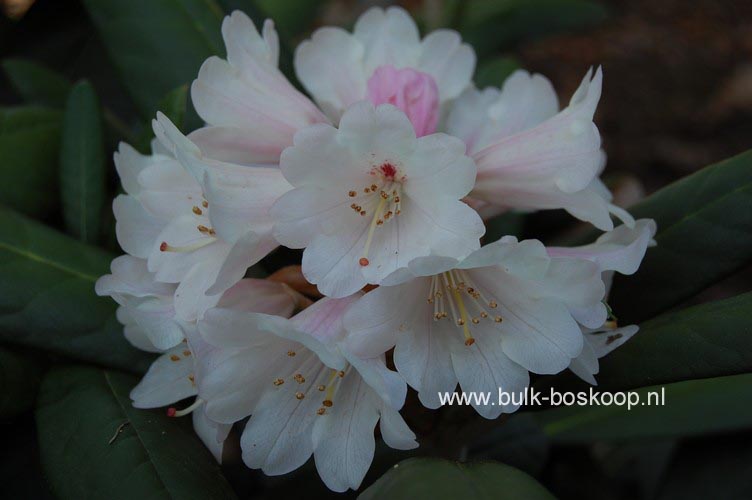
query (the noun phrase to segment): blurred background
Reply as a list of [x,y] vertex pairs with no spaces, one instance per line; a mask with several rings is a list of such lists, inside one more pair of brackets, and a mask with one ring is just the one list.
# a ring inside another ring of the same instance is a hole
[[[477,84],[499,86],[515,67],[541,73],[551,80],[565,104],[590,66],[603,65],[604,89],[596,117],[609,159],[605,177],[622,205],[629,205],[652,192],[707,165],[741,153],[752,145],[752,2],[748,0],[408,0],[400,2],[353,0],[218,0],[225,13],[239,7],[256,20],[272,16],[285,39],[281,67],[290,75],[291,49],[321,24],[351,27],[358,15],[371,5],[401,4],[415,16],[424,32],[441,27],[457,28],[478,53]],[[173,28],[148,15],[125,20],[95,0],[0,0],[0,108],[35,104],[47,109],[61,109],[71,82],[88,79],[101,100],[107,159],[120,139],[145,149],[151,136],[149,120],[176,88],[191,81],[210,49],[189,47],[185,53],[172,45]],[[407,418],[420,435],[438,435],[416,453],[458,459],[496,459],[530,472],[560,498],[610,499],[663,498],[752,498],[752,440],[748,432],[689,438],[552,446],[524,415],[513,417],[502,429],[457,408],[428,413],[415,404],[407,409]],[[27,481],[39,472],[32,418],[0,422],[1,441],[0,488],[11,488],[3,498],[49,497],[43,482]],[[32,204],[14,198],[13,180],[19,179],[44,193],[55,192],[58,127],[52,126],[36,132],[47,142],[23,162],[50,164],[46,174],[31,176],[20,170],[9,177],[7,169],[17,168],[0,158],[0,202],[56,227],[63,224],[56,200]],[[264,478],[232,464],[226,472],[237,491],[256,491],[260,497],[269,498],[305,493],[307,497],[329,495],[308,466],[293,478]],[[517,234],[554,241],[577,230],[569,217],[548,214],[511,222]],[[694,302],[728,297],[750,289],[752,270],[748,269],[703,292]],[[406,455],[380,450],[366,485]],[[471,427],[475,436],[494,432],[496,447],[469,439],[456,447],[457,435]],[[209,46],[221,45],[218,20],[213,32],[204,33]],[[145,41],[164,38],[164,45],[152,54],[144,51]],[[13,141],[7,138],[0,145],[0,155],[13,155]],[[288,260],[283,253],[268,261],[269,272]],[[189,110],[184,122],[186,130],[198,126],[198,118]],[[117,180],[109,159],[109,191],[116,192]],[[109,218],[106,245],[116,251]],[[10,121],[0,121],[0,130],[12,126]],[[148,0],[134,0],[133,5],[148,5]]]

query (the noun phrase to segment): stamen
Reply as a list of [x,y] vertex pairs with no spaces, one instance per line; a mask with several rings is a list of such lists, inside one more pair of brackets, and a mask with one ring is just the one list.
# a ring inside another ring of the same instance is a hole
[[200,398],[196,398],[196,400],[189,406],[182,410],[177,410],[173,407],[168,408],[167,413],[167,417],[181,417],[189,414],[199,407],[205,401]]
[[[164,252],[168,252],[185,253],[194,251],[204,247],[216,241],[216,238],[205,238],[194,244],[181,247],[177,247],[169,245],[168,243],[163,241],[160,245],[160,251]],[[208,232],[211,234],[212,230]]]
[[197,206],[193,206],[192,208],[192,212],[197,215],[199,215],[199,216],[203,214],[203,211]]

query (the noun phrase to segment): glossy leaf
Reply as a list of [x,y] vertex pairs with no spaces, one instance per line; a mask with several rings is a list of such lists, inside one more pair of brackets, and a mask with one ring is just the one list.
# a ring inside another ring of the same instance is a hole
[[121,326],[115,318],[115,304],[111,299],[96,296],[93,288],[97,278],[108,271],[111,255],[99,249],[88,246],[7,209],[0,209],[0,341],[42,349],[85,361],[135,372],[144,372],[149,366],[152,356],[135,349],[124,339]]
[[89,82],[81,82],[72,89],[68,98],[65,110],[62,133],[60,162],[61,196],[65,224],[67,231],[86,243],[98,243],[101,227],[101,218],[106,196],[106,164],[104,149],[101,114],[98,98]]
[[616,276],[609,301],[617,316],[625,322],[640,322],[678,304],[752,262],[752,150],[700,171],[666,187],[628,210],[637,218],[655,218],[658,225],[657,246],[649,250],[638,272],[632,276]]
[[48,215],[57,207],[58,195],[57,172],[61,122],[61,115],[59,111],[38,107],[18,107],[16,108],[0,108],[0,203],[33,217],[43,217]]
[[34,404],[45,365],[38,358],[0,347],[0,417],[9,418],[31,410]]
[[189,419],[168,418],[161,410],[140,410],[132,407],[129,392],[137,382],[136,378],[121,373],[89,367],[70,366],[51,370],[43,381],[36,416],[43,468],[54,492],[61,499],[76,499],[103,496],[115,499],[218,499],[235,498],[233,491],[222,475],[214,458],[195,435]]
[[[752,428],[752,377],[752,373],[732,376],[685,381],[667,385],[646,387],[633,391],[640,396],[638,405],[628,410],[627,406],[609,405],[566,406],[536,413],[536,417],[543,426],[544,431],[552,440],[560,442],[587,442],[599,440],[621,440],[698,435]],[[660,392],[665,388],[665,396]],[[666,404],[659,405],[660,400]]]
[[554,498],[547,490],[526,473],[504,464],[491,462],[461,463],[429,458],[415,458],[403,461],[396,465],[360,495],[358,500],[368,500],[386,498],[395,500],[420,498],[443,499],[473,498],[478,499],[516,499],[523,498],[530,500]]
[[[683,310],[664,314],[642,324],[638,333],[625,344],[600,361],[601,371],[596,376],[600,389],[620,390],[691,379],[714,377],[752,372],[752,292],[728,299],[700,305]],[[543,379],[535,386],[541,389],[553,385],[562,390],[582,390],[589,386],[568,372],[552,379]]]
[[196,76],[202,62],[210,56],[224,53],[220,30],[223,12],[215,0],[84,0],[84,5],[107,47],[110,56],[132,98],[145,118],[151,118],[163,96],[180,85],[191,82]]
[[72,84],[65,77],[34,62],[22,59],[5,59],[2,63],[3,70],[16,91],[29,104],[35,104],[58,108],[63,108]]

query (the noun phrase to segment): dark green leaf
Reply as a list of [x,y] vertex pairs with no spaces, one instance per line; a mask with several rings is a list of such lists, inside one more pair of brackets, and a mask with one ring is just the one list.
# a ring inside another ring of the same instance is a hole
[[484,242],[488,243],[497,241],[502,237],[508,235],[521,236],[524,224],[524,214],[515,212],[507,212],[507,213],[494,217],[486,223],[486,232],[483,238]]
[[193,433],[189,419],[168,418],[163,411],[138,410],[132,407],[128,394],[138,379],[125,374],[88,367],[72,367],[52,369],[42,383],[36,416],[43,468],[56,495],[62,499],[96,498],[125,499],[225,499],[236,498],[213,457]]
[[662,189],[629,210],[637,218],[647,217],[656,219],[658,226],[657,247],[650,249],[638,272],[632,276],[616,276],[610,300],[611,305],[619,318],[631,323],[643,321],[691,297],[700,291],[752,262],[752,150],[702,170]]
[[153,357],[132,347],[123,337],[122,328],[115,318],[115,304],[111,299],[95,296],[94,285],[97,278],[108,271],[112,256],[101,250],[86,245],[6,209],[0,209],[0,340],[62,354],[77,359],[136,372],[144,372]]
[[160,100],[167,92],[194,79],[203,61],[211,56],[223,53],[220,29],[223,13],[216,0],[85,0],[84,4],[107,47],[110,57],[120,74],[126,87],[145,118],[151,118],[157,109]]
[[39,360],[29,355],[20,353],[0,347],[0,417],[7,418],[21,414],[32,409],[43,372],[44,364]]
[[[595,405],[562,407],[544,411],[535,414],[543,426],[545,432],[552,440],[560,442],[588,442],[598,440],[620,440],[674,437],[732,431],[752,427],[752,377],[752,373],[725,377],[685,381],[667,385],[646,387],[633,391],[640,396],[638,404],[629,410],[627,406],[611,405]],[[663,397],[664,405],[656,404]],[[661,392],[665,387],[665,397]]]
[[265,15],[273,20],[281,33],[285,34],[287,38],[293,38],[306,32],[316,18],[322,6],[321,0],[256,0],[254,2]]
[[159,105],[159,110],[163,112],[177,127],[181,129],[185,127],[186,110],[188,93],[188,85],[185,84],[169,92],[161,101]]
[[93,244],[98,242],[100,232],[102,211],[106,196],[106,166],[99,101],[89,82],[80,82],[72,90],[67,101],[63,122],[60,163],[61,195],[64,219],[67,230],[82,241]]
[[604,6],[594,1],[582,0],[473,0],[466,2],[461,30],[464,40],[472,45],[480,56],[492,53],[496,50],[511,46],[523,40],[528,40],[551,35],[558,32],[586,27],[600,22],[606,18],[607,12]]
[[[596,377],[601,389],[620,390],[691,379],[714,377],[752,372],[752,292],[732,298],[661,315],[641,325],[640,330],[632,339],[601,361],[601,371]],[[586,384],[570,374],[563,374],[552,380],[542,380],[538,387],[553,385],[560,389],[579,390],[587,388]]]
[[501,87],[505,80],[515,71],[521,67],[515,59],[506,57],[501,57],[480,63],[476,71],[475,80],[476,86],[481,89],[490,86],[497,87]]
[[507,465],[492,462],[460,463],[439,459],[415,458],[400,462],[361,494],[358,498],[364,500],[388,498],[392,500],[429,498],[434,500],[467,498],[482,499],[524,499],[529,500],[554,498],[546,489],[525,473]]
[[36,217],[44,217],[57,207],[57,170],[61,120],[61,112],[45,108],[33,107],[0,108],[0,203],[26,214]]
[[70,83],[65,77],[34,62],[22,59],[5,59],[2,63],[3,70],[14,88],[27,103],[59,108],[63,107],[71,87]]

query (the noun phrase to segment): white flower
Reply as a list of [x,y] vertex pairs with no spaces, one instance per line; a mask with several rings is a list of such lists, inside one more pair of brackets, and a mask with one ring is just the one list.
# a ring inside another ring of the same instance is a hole
[[236,11],[224,19],[222,31],[227,51],[227,61],[213,56],[204,62],[191,89],[192,102],[198,113],[208,125],[192,133],[191,138],[207,156],[219,160],[237,164],[277,163],[281,151],[292,142],[294,132],[307,125],[328,120],[311,101],[296,89],[278,69],[279,42],[271,20],[264,22],[262,38],[251,21],[243,12]]
[[[653,238],[657,229],[654,221],[650,219],[637,220],[632,229],[624,225],[600,236],[593,244],[577,247],[566,248],[562,247],[548,247],[548,253],[553,257],[564,257],[584,259],[597,263],[607,287],[606,296],[611,285],[613,272],[630,275],[637,271],[648,247],[654,244]],[[576,375],[591,384],[596,385],[595,375],[599,372],[599,358],[603,357],[630,339],[640,329],[635,324],[619,328],[615,318],[610,318],[602,324],[592,328],[582,327],[584,342],[583,349],[580,355],[572,361],[569,367]]]
[[593,75],[590,70],[565,109],[558,111],[558,100],[550,82],[541,75],[533,75],[521,70],[514,73],[506,80],[501,90],[490,88],[480,91],[469,88],[455,103],[447,121],[446,132],[466,141],[468,154],[477,162],[478,174],[469,202],[486,216],[511,208],[530,210],[563,208],[576,217],[604,230],[614,229],[610,214],[614,214],[630,225],[634,221],[626,211],[609,203],[611,195],[598,178],[605,164],[605,155],[601,149],[601,138],[592,118],[601,94],[602,74],[600,67]]
[[419,136],[429,134],[435,131],[442,105],[458,96],[469,85],[475,66],[475,55],[471,47],[462,43],[459,34],[450,30],[436,30],[421,40],[417,26],[406,11],[398,7],[383,9],[375,7],[365,12],[357,21],[352,34],[338,27],[323,27],[314,32],[311,39],[300,44],[295,53],[294,64],[298,78],[333,122],[337,123],[347,108],[358,100],[369,99],[373,104],[391,103],[403,110],[411,119]]
[[[588,260],[549,257],[544,246],[536,240],[517,241],[514,237],[506,237],[498,242],[485,246],[462,261],[439,257],[415,258],[404,272],[417,277],[399,286],[382,286],[366,294],[345,316],[344,323],[349,333],[347,345],[355,354],[368,357],[395,346],[394,359],[398,371],[419,394],[420,401],[430,409],[440,406],[439,393],[454,391],[458,381],[464,391],[517,393],[528,387],[529,371],[542,374],[553,374],[567,368],[583,349],[583,339],[578,321],[604,323],[607,313],[603,303],[604,287],[598,266]],[[474,404],[477,411],[486,418],[494,418],[503,412],[513,412],[519,406],[511,402],[507,406]]]
[[[145,260],[125,255],[113,260],[111,264],[111,274],[102,276],[95,285],[95,292],[101,296],[111,296],[120,306],[118,316],[125,325],[125,336],[137,347],[148,351],[170,349],[183,341],[183,332],[176,318],[174,302],[175,285],[157,282],[153,274],[148,271]],[[147,337],[143,342],[140,333]]]
[[210,418],[223,423],[231,423],[251,415],[241,438],[244,462],[251,468],[259,468],[269,475],[285,474],[303,465],[313,453],[319,474],[330,489],[337,491],[358,488],[373,459],[375,444],[373,430],[379,419],[382,436],[387,444],[400,450],[416,447],[415,437],[397,412],[405,400],[406,386],[400,377],[386,368],[382,357],[363,361],[339,350],[336,344],[344,334],[340,318],[354,298],[338,299],[324,298],[289,320],[262,314],[251,314],[231,308],[218,308],[208,311],[199,328],[204,339],[218,348],[200,363],[199,395],[206,403],[206,411]]
[[279,242],[291,248],[305,248],[302,264],[304,275],[326,295],[336,297],[348,296],[369,283],[377,284],[414,258],[434,253],[461,258],[479,247],[479,239],[485,230],[478,214],[459,200],[469,192],[475,179],[475,165],[464,153],[464,143],[441,133],[418,138],[404,114],[390,105],[373,106],[365,101],[351,106],[343,116],[338,129],[320,123],[297,132],[294,145],[283,152],[281,166],[284,176],[296,188],[281,197],[270,211],[276,222],[274,233]]
[[[197,395],[197,380],[200,370],[198,360],[207,358],[215,348],[203,341],[197,333],[195,324],[176,320],[165,313],[162,324],[164,329],[168,319],[171,323],[169,331],[180,337],[168,347],[160,347],[151,342],[155,337],[152,331],[147,331],[135,321],[143,314],[140,310],[124,306],[118,312],[118,319],[126,325],[126,336],[133,345],[144,350],[163,353],[152,364],[147,373],[130,394],[136,408],[156,408],[174,404],[184,399]],[[290,316],[297,304],[297,295],[284,285],[266,280],[244,279],[225,293],[218,304],[223,307],[234,307],[242,310]],[[197,399],[184,410],[168,409],[168,415],[175,416],[192,415],[195,431],[220,462],[223,443],[231,427],[230,423],[219,423],[207,417],[202,400]],[[135,288],[136,282],[120,284],[118,294],[133,293],[138,297],[147,297],[151,287]],[[122,258],[130,263],[132,269],[136,272],[136,258],[122,257],[113,262],[113,269],[123,270]],[[117,276],[102,277],[99,282],[116,280]],[[163,300],[162,296],[151,299]]]

